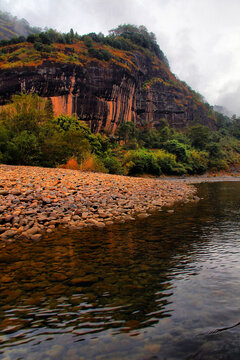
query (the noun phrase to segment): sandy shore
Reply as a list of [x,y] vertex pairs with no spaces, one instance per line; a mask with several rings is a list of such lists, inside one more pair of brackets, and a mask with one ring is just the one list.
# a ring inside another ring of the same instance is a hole
[[144,218],[164,206],[170,206],[177,201],[186,201],[199,199],[195,196],[195,188],[181,181],[179,182],[166,180],[137,178],[95,173],[91,173],[62,169],[54,169],[33,167],[0,165],[0,239],[9,241],[20,238],[28,238],[34,240],[40,240],[43,234],[53,232],[56,227],[63,226],[75,229],[80,229],[86,226],[92,226],[103,227],[118,222],[122,223],[129,220],[133,220],[137,217]]

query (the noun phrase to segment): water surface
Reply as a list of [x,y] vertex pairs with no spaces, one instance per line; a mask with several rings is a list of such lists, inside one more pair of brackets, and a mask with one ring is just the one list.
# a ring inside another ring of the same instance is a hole
[[47,360],[51,359],[64,360],[119,360],[126,359],[130,360],[233,359],[240,359],[240,256],[240,182],[224,182],[198,185],[201,202],[176,206],[173,213],[163,211],[144,220],[108,227],[104,229],[90,229],[77,232],[63,231],[45,238],[40,242],[21,242],[9,244],[0,253],[0,358],[8,360]]

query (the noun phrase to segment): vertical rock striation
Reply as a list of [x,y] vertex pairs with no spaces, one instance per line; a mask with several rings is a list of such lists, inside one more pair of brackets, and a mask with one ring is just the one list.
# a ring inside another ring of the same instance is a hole
[[196,93],[192,92],[187,86],[177,79],[163,63],[155,57],[151,58],[137,50],[132,55],[131,61],[125,58],[115,61],[101,61],[93,59],[82,64],[63,63],[46,60],[37,66],[25,66],[18,68],[0,69],[0,101],[3,105],[12,95],[21,91],[36,92],[41,96],[51,98],[56,116],[62,113],[70,115],[76,113],[80,119],[88,123],[93,132],[104,131],[109,134],[114,134],[119,125],[124,121],[132,121],[139,125],[148,124],[157,128],[160,120],[164,117],[171,126],[182,128],[190,123],[198,122],[215,128],[215,119],[209,112],[208,107],[196,98]]

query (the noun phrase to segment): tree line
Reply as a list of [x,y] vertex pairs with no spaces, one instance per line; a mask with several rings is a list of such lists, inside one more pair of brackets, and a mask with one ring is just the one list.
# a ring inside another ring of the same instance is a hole
[[115,29],[110,30],[107,36],[101,33],[97,34],[92,32],[86,35],[80,35],[72,29],[67,33],[61,33],[52,29],[42,32],[28,34],[27,38],[23,36],[13,37],[9,40],[4,40],[0,41],[0,46],[3,46],[21,43],[26,41],[34,44],[35,49],[39,51],[44,51],[51,52],[51,45],[54,43],[69,44],[73,44],[79,41],[84,41],[90,52],[95,50],[93,44],[94,41],[103,45],[108,45],[114,48],[122,50],[130,51],[138,49],[148,51],[148,54],[155,55],[169,67],[168,61],[164,54],[157,43],[156,36],[152,32],[148,32],[147,28],[142,25],[141,26],[137,26],[129,24],[123,24],[125,25],[120,25]]
[[213,131],[207,127],[199,124],[194,124],[181,131],[169,127],[165,119],[160,120],[158,129],[152,128],[146,123],[139,128],[133,122],[122,122],[115,136],[108,136],[103,132],[99,134],[93,134],[87,124],[82,121],[75,115],[71,116],[63,115],[54,117],[51,99],[45,99],[33,94],[20,94],[12,96],[12,101],[0,110],[0,162],[5,164],[42,166],[51,167],[61,166],[79,169],[130,175],[150,174],[157,176],[161,174],[172,175],[195,174],[201,174],[207,171],[227,170],[231,167],[240,163],[240,118],[235,118],[231,120],[219,114],[217,125],[217,130]]

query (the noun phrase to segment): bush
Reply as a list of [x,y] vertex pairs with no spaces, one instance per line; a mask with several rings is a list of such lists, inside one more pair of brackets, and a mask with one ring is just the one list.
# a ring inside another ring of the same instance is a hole
[[181,175],[186,173],[187,171],[183,164],[179,163],[177,163],[176,159],[176,155],[168,153],[163,150],[158,150],[155,154],[158,163],[163,173],[167,175]]
[[176,155],[177,159],[177,161],[182,162],[184,162],[183,163],[188,161],[188,159],[186,147],[184,144],[180,143],[177,140],[173,139],[175,140],[170,140],[165,143],[164,142],[163,148],[167,150],[168,152]]
[[62,168],[75,170],[79,170],[80,167],[76,158],[75,157],[71,157],[67,162],[66,164],[59,166]]
[[210,158],[214,158],[221,159],[224,157],[224,154],[221,148],[219,143],[212,142],[210,143],[206,146],[206,150],[208,151],[209,155]]
[[80,169],[83,171],[89,171],[98,172],[107,173],[107,170],[104,165],[102,160],[100,158],[93,154],[87,153],[89,154],[86,154],[80,165]]
[[111,175],[112,174],[123,174],[123,169],[120,162],[114,157],[107,157],[103,159],[103,163],[105,167]]
[[130,150],[137,150],[139,148],[137,140],[134,138],[135,139],[131,139],[127,141],[124,147],[125,149]]
[[129,175],[138,175],[145,174],[160,175],[162,172],[156,158],[152,152],[146,150],[140,149],[141,150],[130,151],[129,150],[125,156],[124,161],[125,173]]
[[96,58],[100,60],[104,60],[106,61],[110,60],[112,56],[108,50],[102,49],[96,49],[92,47],[89,47],[88,50],[89,55],[92,57]]
[[204,151],[198,151],[195,149],[191,150],[188,150],[188,163],[187,168],[188,166],[188,172],[191,174],[202,174],[207,171],[208,167],[208,161],[209,163],[208,157],[208,153]]
[[210,170],[215,171],[228,170],[229,168],[229,167],[227,163],[224,159],[211,159],[209,162],[209,166]]
[[84,36],[83,40],[86,47],[91,48],[93,47],[93,40],[91,36],[85,35],[87,36]]
[[23,131],[18,135],[17,135],[13,138],[11,142],[9,142],[7,151],[9,155],[11,163],[15,164],[24,165],[37,165],[39,164],[39,160],[41,156],[40,154],[41,152],[39,144],[37,139],[35,135],[30,133],[27,131]]
[[209,128],[205,126],[201,125],[194,125],[194,126],[190,128],[187,134],[191,142],[192,146],[197,148],[201,150],[203,150],[205,149],[207,144],[209,143],[211,134]]
[[42,52],[44,52],[51,53],[52,49],[50,45],[41,43],[41,42],[38,41],[34,43],[34,46],[35,50]]

